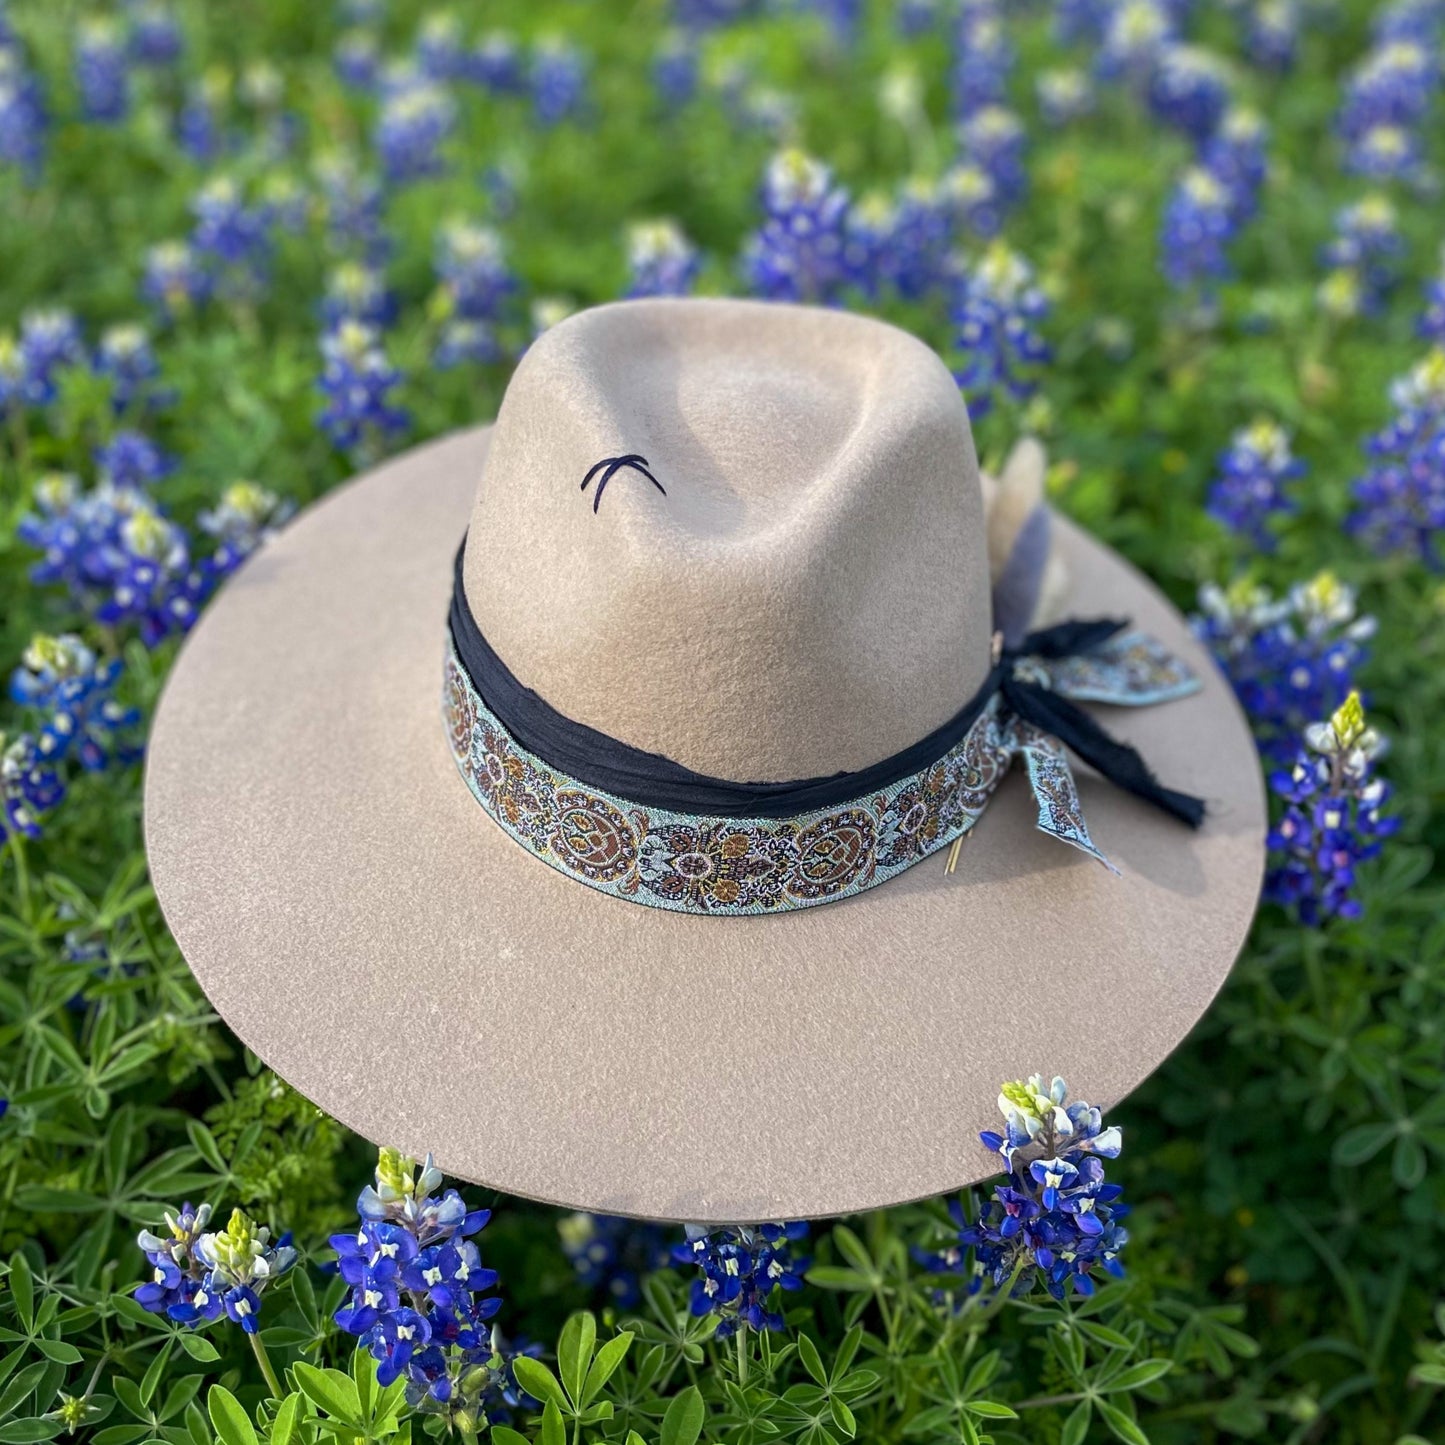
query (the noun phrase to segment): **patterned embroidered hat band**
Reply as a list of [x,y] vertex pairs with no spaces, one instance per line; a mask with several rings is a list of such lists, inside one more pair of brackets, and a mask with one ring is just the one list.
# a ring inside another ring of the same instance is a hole
[[514,841],[561,872],[605,893],[673,911],[722,916],[772,913],[834,901],[884,882],[970,831],[1015,758],[1022,759],[1038,806],[1038,828],[1113,868],[1089,837],[1066,752],[1071,749],[1113,782],[1195,827],[1204,817],[1200,800],[1161,787],[1135,751],[1111,738],[1077,703],[1087,701],[1139,707],[1188,695],[1199,686],[1184,664],[1151,638],[1116,620],[1072,621],[1029,634],[1014,648],[995,647],[995,663],[980,691],[947,723],[902,752],[862,771],[780,783],[747,783],[707,777],[566,718],[516,679],[486,641],[468,607],[462,581],[463,548],[456,555],[443,706],[454,761],[476,800]]

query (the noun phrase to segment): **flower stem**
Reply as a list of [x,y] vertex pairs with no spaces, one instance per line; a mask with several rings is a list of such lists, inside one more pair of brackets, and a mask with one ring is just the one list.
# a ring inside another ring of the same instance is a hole
[[273,1399],[279,1402],[285,1397],[280,1386],[265,1347],[258,1332],[248,1333],[251,1345]]
[[747,1326],[740,1323],[736,1335],[736,1353],[739,1381],[740,1386],[746,1387],[748,1376],[749,1353],[746,1344]]

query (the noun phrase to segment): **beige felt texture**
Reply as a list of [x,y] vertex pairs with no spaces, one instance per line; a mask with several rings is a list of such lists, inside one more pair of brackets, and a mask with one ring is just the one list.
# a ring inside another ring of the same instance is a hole
[[[1176,612],[1116,555],[1060,521],[1078,615],[1126,613],[1188,659],[1204,681],[1198,696],[1149,709],[1105,709],[1111,729],[1137,745],[1167,784],[1204,795],[1211,815],[1198,835],[1089,775],[1079,781],[1088,825],[1123,877],[1034,830],[1035,804],[1017,775],[1004,784],[947,877],[942,853],[857,898],[766,918],[705,918],[655,910],[600,894],[558,873],[508,839],[470,796],[450,757],[439,710],[451,557],[470,514],[491,433],[480,428],[422,447],[341,488],[307,511],[232,578],[184,646],[159,706],[147,763],[145,822],[152,877],[168,923],[202,987],[237,1035],[305,1096],[369,1139],[434,1157],[447,1173],[536,1199],[605,1212],[710,1223],[831,1215],[932,1195],[987,1177],[997,1164],[975,1137],[992,1123],[1001,1079],[1060,1071],[1078,1095],[1105,1106],[1120,1102],[1180,1041],[1219,989],[1245,937],[1261,879],[1265,811],[1255,749],[1231,694]],[[550,577],[532,602],[539,611],[567,606],[567,579]]]
[[[927,346],[898,329],[855,314],[740,301],[660,300],[593,308],[553,327],[530,348],[509,384],[471,520],[464,584],[474,616],[509,669],[567,716],[702,772],[741,781],[794,779],[863,768],[907,747],[955,715],[989,669],[986,532],[967,412],[949,371]],[[644,455],[667,495],[630,471],[612,478],[596,514],[579,484],[595,461],[628,453]]]

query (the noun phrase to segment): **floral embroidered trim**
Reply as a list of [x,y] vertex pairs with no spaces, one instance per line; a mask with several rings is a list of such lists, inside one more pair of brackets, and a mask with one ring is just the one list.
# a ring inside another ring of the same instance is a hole
[[[452,755],[471,792],[489,815],[519,844],[551,866],[605,893],[673,911],[724,916],[765,914],[820,904],[855,894],[895,876],[972,829],[1016,756],[1023,760],[1039,808],[1038,827],[1112,868],[1087,833],[1065,749],[1059,742],[1008,712],[996,694],[965,737],[932,765],[876,794],[792,818],[722,818],[644,808],[563,775],[520,746],[482,700],[452,647],[448,647],[443,704]],[[1110,640],[1085,658],[1020,660],[1029,678],[1066,696],[1129,705],[1159,702],[1194,691],[1199,685],[1182,663],[1142,633]]]

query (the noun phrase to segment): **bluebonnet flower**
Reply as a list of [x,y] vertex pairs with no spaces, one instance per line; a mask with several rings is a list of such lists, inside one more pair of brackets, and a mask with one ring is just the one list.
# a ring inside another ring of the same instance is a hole
[[514,38],[506,32],[495,30],[482,35],[467,58],[465,72],[469,79],[494,95],[516,94],[524,88],[525,80],[519,48]]
[[386,178],[395,185],[442,173],[447,169],[442,148],[454,129],[456,117],[456,103],[445,90],[434,84],[420,83],[408,86],[391,95],[384,101],[374,132],[374,144]]
[[1188,168],[1172,191],[1163,213],[1160,243],[1163,273],[1175,287],[1209,290],[1210,284],[1228,275],[1231,270],[1226,248],[1237,228],[1231,189],[1210,170],[1196,165]]
[[147,331],[140,324],[126,323],[109,327],[102,334],[94,362],[96,373],[110,377],[112,407],[117,413],[125,411],[138,400],[159,401],[160,395],[151,385],[159,375],[160,368]]
[[294,176],[277,170],[265,176],[262,181],[258,209],[268,225],[272,225],[289,234],[299,234],[305,229],[311,208],[309,195],[303,185]]
[[964,1274],[965,1250],[974,1250],[969,1292],[978,1292],[985,1278],[996,1288],[1024,1296],[1038,1284],[1056,1299],[1094,1294],[1096,1270],[1118,1277],[1123,1273],[1118,1257],[1129,1236],[1119,1223],[1129,1209],[1118,1202],[1122,1187],[1106,1181],[1102,1160],[1116,1158],[1122,1150],[1121,1130],[1104,1124],[1100,1111],[1080,1100],[1065,1107],[1067,1088],[1061,1077],[1047,1083],[1040,1075],[1002,1086],[998,1104],[1005,1121],[1004,1132],[984,1131],[980,1140],[1003,1160],[1008,1177],[983,1204],[976,1220],[970,1223],[957,1199],[949,1204],[958,1231],[958,1247],[936,1253],[914,1252],[930,1272]]
[[1025,157],[1028,135],[1018,116],[1001,106],[987,106],[975,112],[962,122],[958,132],[963,157],[979,167],[993,182],[995,204],[1006,211],[1024,198],[1028,185]]
[[1163,50],[1175,37],[1177,28],[1174,16],[1160,0],[1121,0],[1109,10],[1105,19],[1102,38],[1095,58],[1099,74],[1106,79],[1123,78],[1139,84],[1146,84]]
[[1201,145],[1213,134],[1225,112],[1230,98],[1230,83],[1225,63],[1211,52],[1191,45],[1169,44],[1161,51],[1149,81],[1149,104],[1154,115]]
[[1302,16],[1300,0],[1255,0],[1246,13],[1246,34],[1245,53],[1254,62],[1271,73],[1282,74],[1292,69],[1296,60]]
[[141,292],[167,319],[174,320],[190,313],[202,304],[212,293],[214,283],[195,249],[183,240],[158,243],[147,250]]
[[1236,692],[1264,757],[1280,763],[1292,757],[1305,726],[1336,709],[1355,686],[1355,678],[1368,657],[1367,645],[1377,629],[1374,617],[1358,614],[1355,592],[1327,571],[1295,587],[1282,599],[1242,579],[1227,590],[1210,583],[1199,589],[1199,613],[1190,619],[1194,633],[1207,646]]
[[895,21],[900,35],[906,38],[914,38],[932,30],[938,22],[940,14],[940,0],[899,0],[895,12]]
[[964,278],[953,314],[956,331],[956,346],[964,358],[954,374],[975,417],[985,415],[1003,394],[1017,401],[1025,401],[1036,391],[1038,367],[1049,358],[1049,349],[1036,326],[1049,313],[1049,304],[1026,260],[1002,242],[994,242]]
[[877,298],[889,284],[891,275],[890,261],[892,241],[897,217],[897,208],[887,195],[877,191],[866,194],[850,206],[847,216],[842,262],[844,279],[871,300]]
[[1095,104],[1095,95],[1087,73],[1077,68],[1060,68],[1039,71],[1034,85],[1042,117],[1051,126],[1063,126],[1092,112]]
[[1441,274],[1426,282],[1424,303],[1418,325],[1419,332],[1426,340],[1445,348],[1445,265],[1442,265]]
[[690,293],[700,268],[700,258],[697,250],[675,222],[665,219],[634,224],[628,229],[627,242],[630,278],[626,294],[631,297],[658,296],[681,296]]
[[641,1277],[669,1265],[673,1253],[662,1226],[620,1218],[579,1212],[563,1217],[557,1224],[563,1250],[572,1265],[580,1283],[589,1289],[606,1292],[612,1305],[620,1309],[632,1309],[641,1301]]
[[1445,522],[1445,348],[1436,348],[1391,390],[1397,413],[1390,424],[1369,440],[1366,449],[1374,465],[1353,484],[1354,508],[1346,526],[1377,553],[1413,556],[1435,569],[1445,565],[1437,543]]
[[687,1225],[687,1241],[671,1251],[674,1264],[695,1267],[701,1272],[690,1288],[689,1309],[694,1316],[718,1315],[715,1338],[728,1339],[742,1327],[757,1330],[782,1330],[785,1323],[782,1313],[767,1309],[777,1287],[790,1292],[801,1289],[810,1258],[793,1256],[791,1245],[809,1234],[805,1221],[712,1229]]
[[578,48],[560,37],[548,36],[539,41],[535,47],[529,77],[534,113],[540,125],[549,127],[576,115],[581,109],[585,100],[587,76],[587,61]]
[[1116,6],[1116,0],[1054,0],[1052,7],[1052,25],[1054,36],[1058,43],[1066,46],[1081,42],[1097,44],[1103,39],[1109,21]]
[[86,354],[78,323],[71,313],[58,307],[27,312],[21,319],[19,353],[24,369],[26,399],[35,404],[46,404],[55,399],[57,375],[62,369],[85,362]]
[[95,610],[96,619],[107,624],[136,623],[145,646],[153,648],[172,635],[190,630],[209,587],[206,572],[193,564],[184,530],[154,509],[141,504],[124,517],[104,554],[110,594]]
[[1346,155],[1346,169],[1376,180],[1420,183],[1425,175],[1423,147],[1417,133],[1405,127],[1385,124],[1370,127],[1351,142]]
[[48,116],[40,80],[26,66],[19,50],[0,44],[0,164],[16,167],[28,182],[33,182],[38,176],[43,162]]
[[127,6],[129,54],[138,65],[154,68],[171,67],[180,57],[184,47],[184,37],[173,7],[165,0],[135,0]]
[[210,258],[219,279],[221,293],[234,300],[252,299],[265,283],[272,252],[271,217],[265,208],[248,204],[238,183],[230,177],[216,177],[206,183],[192,200],[191,207],[195,222],[191,240],[198,255]]
[[1399,41],[1408,41],[1431,46],[1440,40],[1445,29],[1445,7],[1440,0],[1391,0],[1378,8],[1373,19],[1373,37],[1376,43],[1381,45]]
[[474,320],[496,320],[506,302],[518,289],[518,281],[508,265],[500,235],[492,228],[458,218],[443,224],[437,232],[434,265],[448,300],[451,315]]
[[130,109],[130,84],[126,36],[121,26],[111,17],[94,17],[81,22],[77,29],[73,68],[84,117],[92,122],[113,123],[124,120]]
[[1377,312],[1396,278],[1395,264],[1404,249],[1398,232],[1395,208],[1385,195],[1373,194],[1339,210],[1335,218],[1335,232],[1321,259],[1335,271],[1349,271],[1357,279],[1356,309],[1368,313]]
[[380,43],[376,35],[369,30],[353,29],[345,32],[337,39],[332,52],[332,63],[337,76],[344,84],[363,91],[370,91],[377,83],[381,61]]
[[956,224],[981,235],[986,227],[977,204],[977,192],[972,192],[968,183],[972,168],[965,164],[953,167],[939,184],[919,177],[904,181],[893,206],[886,251],[882,259],[884,272],[900,296],[917,301],[944,286],[951,278],[952,264],[950,250]]
[[674,19],[681,26],[695,31],[718,28],[734,23],[744,18],[756,8],[756,0],[673,0]]
[[844,277],[843,254],[849,199],[847,191],[834,183],[831,169],[795,148],[780,152],[769,162],[761,193],[766,220],[745,246],[743,261],[745,275],[753,291],[766,299],[819,302],[832,299]]
[[464,45],[461,26],[455,14],[449,11],[439,11],[424,17],[418,30],[416,42],[416,57],[421,70],[432,81],[448,81],[461,75],[465,62]]
[[98,604],[98,592],[105,588],[109,575],[106,553],[124,519],[137,505],[146,506],[146,500],[133,493],[118,493],[102,488],[93,493],[83,494],[74,475],[50,472],[37,480],[33,492],[35,511],[21,517],[16,534],[20,541],[42,553],[42,559],[31,569],[30,580],[41,585],[64,585],[76,603],[89,612]]
[[673,31],[664,36],[656,51],[652,66],[652,79],[666,108],[679,110],[693,99],[698,88],[699,66],[697,46],[691,35],[682,31]]
[[43,757],[33,736],[25,733],[9,738],[0,731],[0,838],[12,833],[33,838],[41,836],[41,819],[62,801],[66,789],[58,773]]
[[46,761],[60,762],[73,752],[86,771],[100,771],[112,762],[127,763],[140,757],[140,748],[125,736],[141,720],[139,710],[125,707],[114,699],[114,688],[124,668],[119,657],[102,664],[78,636],[67,634],[59,636],[36,635],[23,655],[22,662],[11,676],[10,693],[13,702],[46,714],[36,741],[37,754]]
[[358,321],[374,327],[384,327],[394,318],[396,307],[395,298],[382,271],[361,262],[348,260],[335,267],[328,275],[321,304],[322,317],[328,328],[333,328],[346,319]]
[[803,0],[806,4],[826,22],[832,40],[840,47],[850,47],[856,42],[860,30],[863,12],[863,0]]
[[384,1386],[404,1377],[407,1397],[413,1405],[454,1415],[465,1410],[474,1417],[502,1368],[486,1323],[497,1311],[501,1300],[486,1293],[497,1284],[496,1272],[483,1267],[474,1238],[490,1219],[490,1210],[469,1211],[454,1188],[435,1196],[443,1177],[428,1157],[418,1172],[415,1161],[392,1150],[380,1150],[375,1185],[365,1187],[358,1199],[359,1231],[331,1236],[341,1276],[350,1292],[335,1316],[338,1327],[356,1336],[379,1363],[378,1380]]
[[1328,720],[1305,728],[1304,741],[1290,770],[1273,773],[1270,787],[1288,806],[1269,836],[1269,847],[1275,855],[1266,874],[1263,898],[1293,910],[1305,925],[1314,927],[1332,917],[1355,918],[1362,908],[1354,892],[1356,866],[1380,854],[1383,840],[1399,830],[1400,819],[1380,816],[1392,790],[1373,770],[1382,749],[1379,736],[1367,726],[1358,693],[1352,692]]
[[200,530],[216,540],[218,548],[208,564],[212,573],[217,578],[233,573],[246,558],[273,535],[295,510],[292,503],[254,482],[238,481],[225,488],[216,507],[202,511],[197,519]]
[[340,152],[323,156],[316,166],[316,176],[322,197],[328,238],[334,249],[347,254],[357,253],[374,262],[380,260],[389,248],[383,228],[384,192],[378,179],[361,172],[350,157]]
[[1441,80],[1441,64],[1432,47],[1409,39],[1386,43],[1369,52],[1347,78],[1338,126],[1348,142],[1355,142],[1376,127],[1414,128],[1425,118]]
[[1200,164],[1226,188],[1232,221],[1238,226],[1251,219],[1257,208],[1258,196],[1268,173],[1267,141],[1269,130],[1258,113],[1246,107],[1234,106],[1227,111],[1215,132],[1200,151]]
[[226,143],[222,113],[228,104],[231,93],[231,75],[222,67],[212,67],[188,87],[186,98],[177,116],[176,127],[177,140],[183,150],[200,164],[208,164],[217,158]]
[[101,482],[115,488],[142,489],[149,487],[174,469],[175,461],[147,437],[137,431],[121,430],[95,452],[97,471]]
[[437,369],[446,370],[469,364],[487,364],[501,361],[506,354],[492,322],[462,317],[452,317],[443,322],[432,356],[432,363]]
[[273,1246],[269,1229],[257,1226],[241,1209],[234,1209],[224,1232],[202,1233],[211,1213],[206,1205],[194,1211],[188,1203],[180,1212],[166,1212],[169,1239],[143,1229],[137,1241],[155,1270],[151,1281],[135,1290],[136,1300],[149,1311],[190,1326],[225,1315],[250,1335],[258,1331],[262,1295],[268,1286],[295,1263],[296,1253],[285,1236]]
[[952,81],[954,115],[963,120],[986,108],[1001,106],[1006,97],[1008,80],[1014,64],[1014,50],[1004,30],[1002,14],[997,4],[989,0],[969,0],[960,13],[957,25]]
[[1285,484],[1305,474],[1304,464],[1292,455],[1288,433],[1272,421],[1261,420],[1234,434],[1230,446],[1219,456],[1219,471],[1210,488],[1206,511],[1224,526],[1243,535],[1262,550],[1273,550],[1275,539],[1266,526],[1272,516],[1293,510],[1294,504],[1284,491]]
[[327,402],[317,421],[336,447],[369,459],[379,455],[386,438],[406,429],[410,416],[395,403],[392,395],[403,379],[400,371],[389,362],[380,345],[378,332],[363,323],[347,320],[322,340],[323,368],[318,384]]

